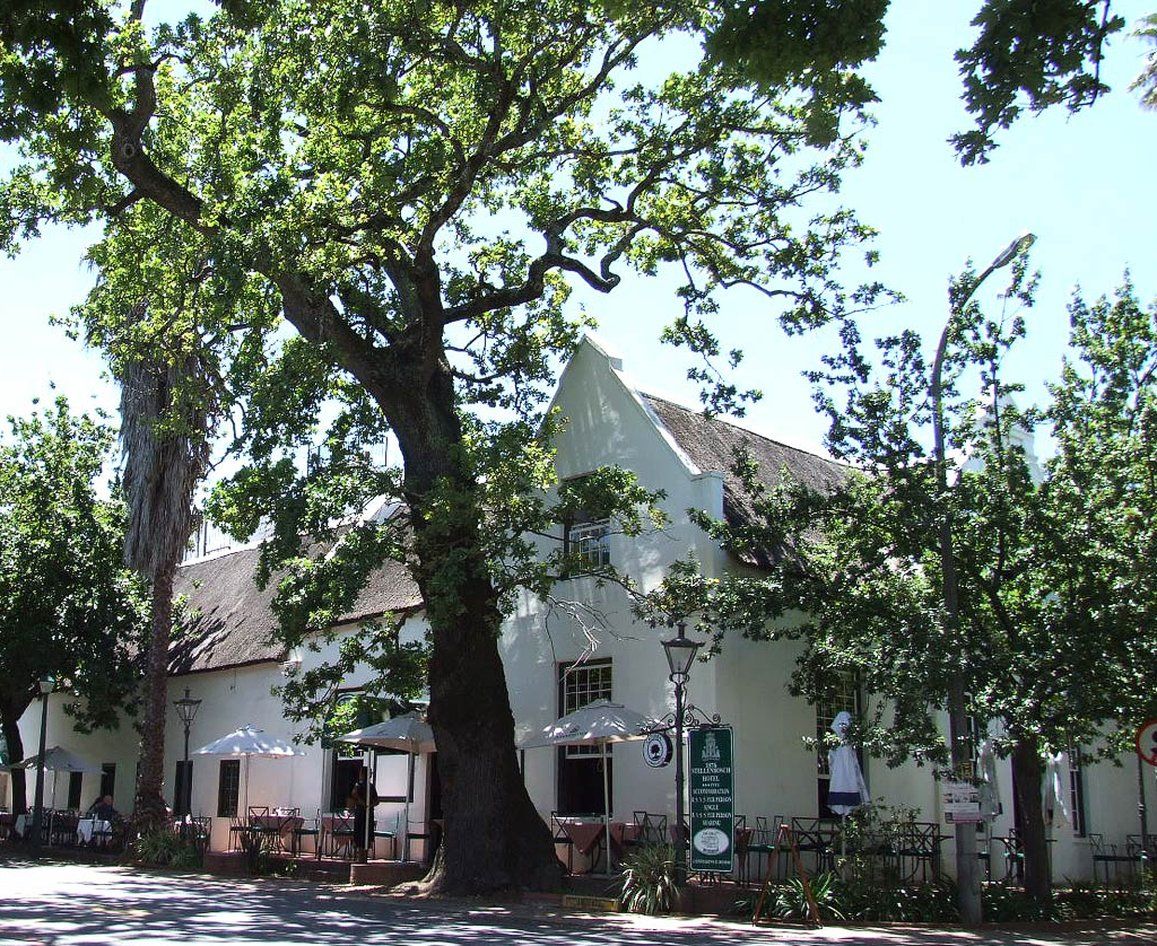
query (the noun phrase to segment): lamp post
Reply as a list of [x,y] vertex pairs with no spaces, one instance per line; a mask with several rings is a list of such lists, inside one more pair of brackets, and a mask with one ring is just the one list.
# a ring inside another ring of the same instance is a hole
[[676,883],[681,885],[686,879],[686,839],[684,831],[684,697],[686,684],[692,663],[701,644],[686,637],[684,621],[677,624],[678,633],[676,637],[663,643],[670,671],[669,678],[674,685],[675,699],[675,726],[676,730],[675,751],[676,813],[675,846]]
[[[953,335],[957,320],[981,284],[994,272],[1009,265],[1035,242],[1034,234],[1026,233],[1008,245],[971,284],[961,301],[953,306],[938,343],[933,366],[930,388],[933,410],[934,457],[938,490],[942,505],[939,528],[943,604],[949,633],[955,633],[959,616],[958,582],[953,548],[951,508],[947,501],[948,485],[943,426],[942,391],[942,371],[948,345]],[[961,918],[966,924],[981,923],[980,878],[975,829],[971,824],[959,823],[955,825],[956,859]],[[954,774],[962,772],[970,759],[967,742],[969,737],[966,707],[966,680],[961,670],[953,670],[948,681],[947,704],[949,720],[951,760]]]
[[44,759],[46,751],[46,741],[48,698],[55,688],[55,680],[49,676],[40,680],[38,684],[42,706],[41,723],[39,737],[39,749],[36,770],[37,774],[34,798],[34,806],[32,828],[32,844],[35,849],[41,845],[43,818],[44,771]]
[[191,813],[191,773],[189,757],[189,749],[190,729],[202,700],[191,698],[190,689],[186,687],[184,697],[173,701],[184,728],[184,753],[182,771],[182,794],[184,811],[176,811],[177,816]]

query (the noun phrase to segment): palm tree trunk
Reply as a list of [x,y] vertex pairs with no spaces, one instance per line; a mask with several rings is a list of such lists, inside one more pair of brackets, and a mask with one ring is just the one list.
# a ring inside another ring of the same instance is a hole
[[172,626],[172,594],[176,564],[160,571],[152,583],[152,620],[143,690],[145,698],[140,724],[141,740],[133,818],[134,829],[137,835],[164,823],[168,816],[162,788],[164,762],[168,657]]

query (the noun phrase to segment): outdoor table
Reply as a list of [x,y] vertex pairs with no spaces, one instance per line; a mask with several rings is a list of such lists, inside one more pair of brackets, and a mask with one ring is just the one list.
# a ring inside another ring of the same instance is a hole
[[77,823],[76,834],[78,843],[87,844],[93,840],[94,835],[105,836],[111,831],[111,825],[109,821],[89,817],[80,819]]
[[270,846],[277,851],[284,851],[288,845],[292,850],[294,832],[303,825],[303,819],[299,816],[271,814],[251,816],[249,820],[249,827],[255,832],[269,842]]
[[642,835],[642,826],[631,822],[613,821],[610,824],[610,834],[612,850],[616,858],[621,860],[624,848],[637,844],[640,840]]
[[569,821],[560,821],[560,826],[565,834],[571,841],[575,849],[585,857],[589,859],[592,869],[599,859],[602,845],[605,835],[605,828],[602,821]]

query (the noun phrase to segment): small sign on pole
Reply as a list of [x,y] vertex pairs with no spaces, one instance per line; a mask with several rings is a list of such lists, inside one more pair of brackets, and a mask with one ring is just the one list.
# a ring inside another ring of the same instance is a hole
[[690,730],[689,737],[690,771],[689,791],[690,813],[690,867],[691,871],[729,872],[733,870],[734,847],[734,792],[733,733],[730,727],[706,727]]
[[1135,737],[1136,751],[1141,760],[1152,766],[1157,766],[1157,718],[1152,718],[1145,721],[1139,728]]
[[984,820],[981,804],[979,786],[966,781],[945,779],[941,781],[941,801],[945,824],[978,823]]

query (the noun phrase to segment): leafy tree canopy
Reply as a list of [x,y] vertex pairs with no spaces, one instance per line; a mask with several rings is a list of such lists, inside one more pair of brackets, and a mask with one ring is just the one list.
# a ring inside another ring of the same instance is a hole
[[[837,456],[851,463],[844,487],[825,497],[787,480],[766,488],[748,463],[740,467],[763,512],[759,527],[740,531],[702,518],[703,525],[730,547],[775,549],[778,563],[768,576],[704,580],[688,562],[654,604],[679,614],[703,608],[702,626],[720,647],[728,631],[759,639],[786,637],[806,642],[793,682],[796,692],[816,701],[829,693],[841,671],[855,671],[876,699],[861,732],[866,745],[896,764],[909,756],[943,760],[946,751],[931,711],[943,707],[950,675],[962,672],[968,684],[969,711],[979,722],[998,720],[1003,751],[1025,738],[1053,751],[1087,743],[1115,753],[1121,744],[1104,740],[1106,724],[1133,723],[1153,709],[1151,690],[1142,683],[1157,669],[1145,614],[1153,607],[1151,563],[1153,485],[1151,436],[1156,309],[1144,310],[1127,283],[1115,298],[1090,305],[1077,297],[1071,305],[1073,360],[1066,363],[1047,410],[1018,410],[1012,399],[1019,389],[1000,377],[1002,354],[1025,331],[1021,318],[985,319],[973,303],[956,321],[956,347],[949,352],[948,452],[964,458],[946,495],[939,492],[928,446],[929,370],[914,332],[879,341],[881,371],[876,378],[853,330],[845,331],[846,351],[828,361],[827,379],[847,387],[842,405],[828,392],[819,398],[832,420],[830,443]],[[949,504],[960,583],[960,624],[950,631],[943,620],[939,528],[945,505]],[[1035,430],[1048,430],[1060,448],[1042,467],[1026,451]],[[967,367],[979,374],[981,398],[959,394],[954,379]],[[1015,291],[1028,301],[1031,287],[1018,272]],[[955,285],[968,286],[974,274],[966,273]]]
[[[464,3],[401,0],[365,6],[347,0],[246,2],[148,28],[141,0],[126,8],[93,2],[82,16],[38,19],[22,4],[0,14],[0,111],[17,117],[1,129],[24,158],[0,188],[0,238],[9,248],[47,222],[105,222],[104,236],[91,252],[101,280],[79,315],[89,335],[129,362],[135,346],[151,344],[174,361],[195,352],[229,405],[245,467],[218,492],[212,509],[242,534],[269,515],[275,532],[264,557],[290,640],[346,609],[359,584],[384,558],[405,561],[421,587],[431,627],[431,719],[438,737],[448,813],[479,807],[470,779],[495,776],[494,807],[533,815],[513,762],[511,722],[495,641],[504,607],[519,584],[541,590],[553,567],[534,564],[525,534],[554,526],[539,496],[551,483],[548,440],[555,419],[540,416],[558,360],[572,350],[587,317],[565,307],[573,280],[609,293],[629,274],[671,268],[683,277],[669,339],[712,360],[719,346],[707,323],[722,289],[744,286],[767,301],[766,315],[792,329],[844,317],[880,296],[878,285],[847,292],[834,277],[842,252],[858,249],[872,234],[832,198],[842,171],[861,159],[864,100],[850,72],[840,70],[822,83],[761,87],[701,54],[700,38],[718,19],[710,4],[504,0]],[[495,814],[447,836],[477,848],[473,867],[447,847],[462,881],[556,865],[543,832],[539,852],[481,851],[538,837],[528,826],[496,829]],[[623,529],[642,527],[646,495],[616,470],[590,480],[584,502],[614,495]],[[401,474],[368,462],[391,431],[405,461]],[[366,500],[380,494],[404,501],[400,517],[364,518]],[[295,454],[320,443],[316,462],[302,475]],[[720,407],[736,394],[720,383],[708,395]],[[128,325],[145,300],[149,315]]]
[[[1008,128],[1026,109],[1035,113],[1060,103],[1073,112],[1093,103],[1108,87],[1100,79],[1100,65],[1108,38],[1124,26],[1124,18],[1110,14],[1111,0],[984,0],[971,24],[978,30],[972,45],[955,53],[963,83],[963,99],[977,126],[949,139],[964,164],[988,161],[998,131]],[[886,0],[725,0],[723,20],[710,38],[713,53],[760,78],[773,83],[798,76],[817,86],[825,82],[825,69],[856,67],[875,58],[884,44]],[[867,99],[871,91],[860,83],[857,94]]]
[[117,726],[122,711],[133,709],[132,693],[138,674],[136,662],[146,611],[140,586],[122,564],[124,505],[98,497],[95,482],[109,456],[112,434],[105,423],[72,413],[63,397],[48,408],[9,422],[9,434],[0,446],[0,694],[0,720],[12,755],[21,749],[17,721],[39,693],[38,682],[48,676],[67,683],[67,709],[79,730]]

